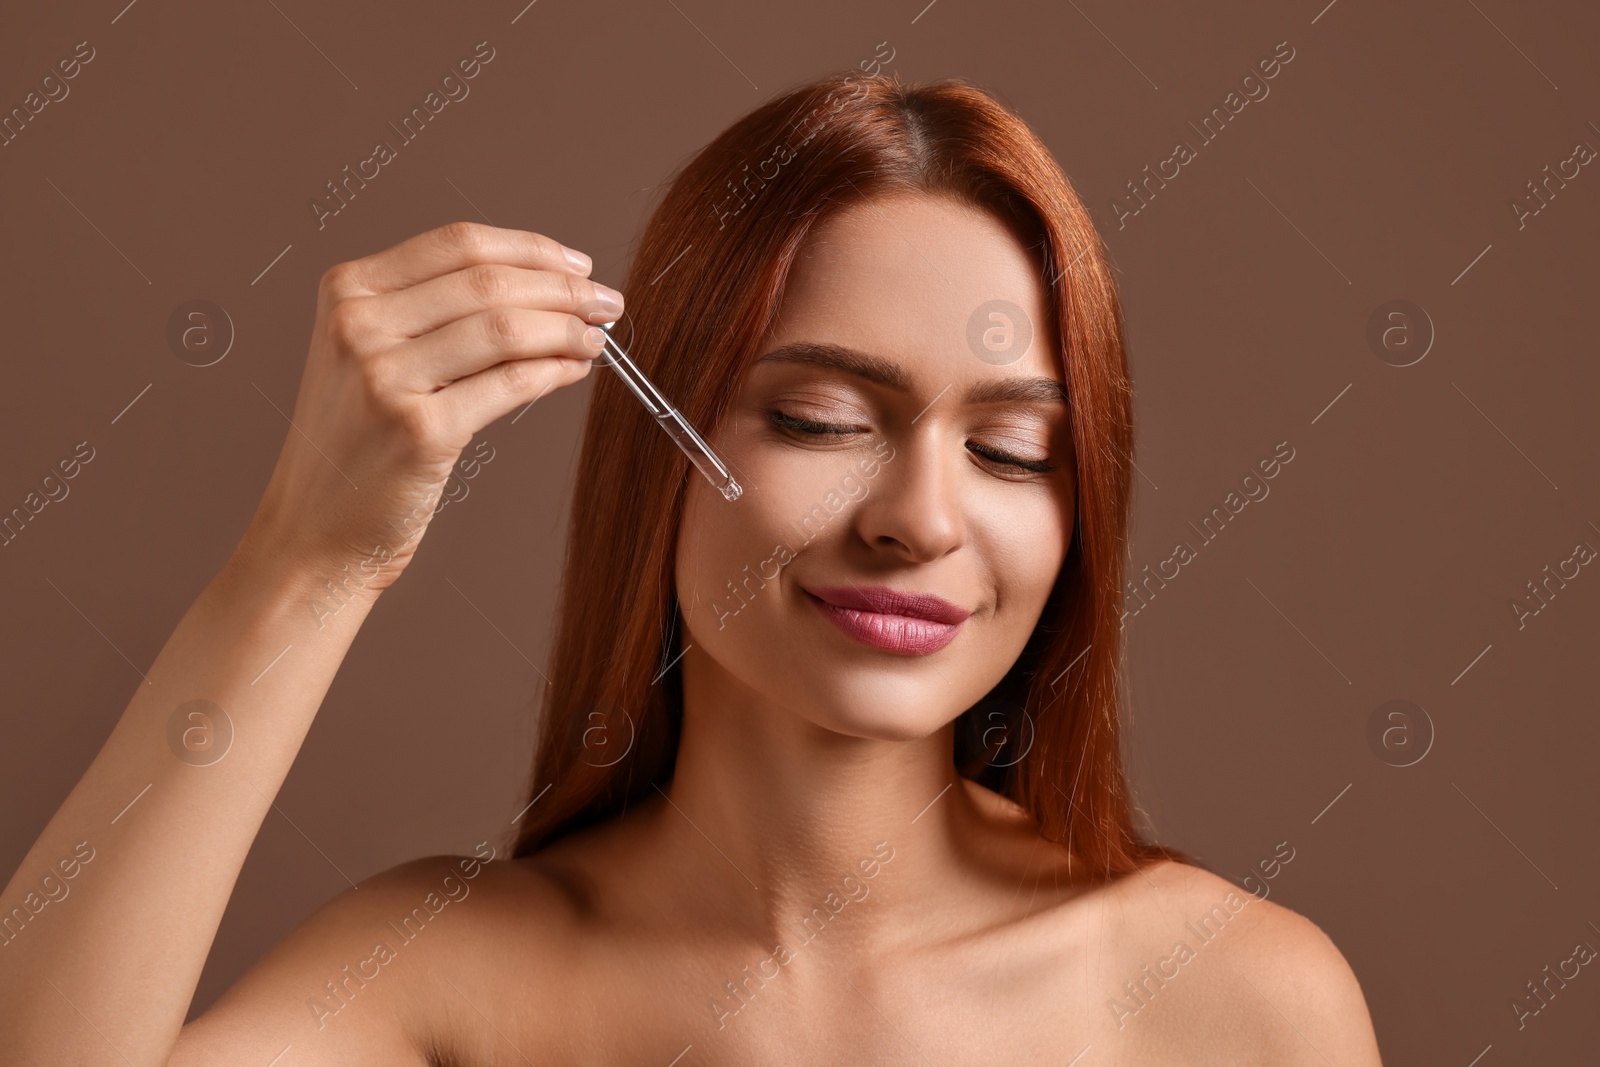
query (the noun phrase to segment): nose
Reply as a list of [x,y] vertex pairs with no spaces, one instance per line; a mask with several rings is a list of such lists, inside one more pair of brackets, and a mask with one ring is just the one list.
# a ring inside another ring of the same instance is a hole
[[890,459],[880,460],[881,468],[856,513],[856,528],[862,539],[876,550],[889,550],[908,562],[924,563],[939,559],[963,545],[967,535],[961,495],[964,455],[940,446],[931,432],[925,432],[896,442]]

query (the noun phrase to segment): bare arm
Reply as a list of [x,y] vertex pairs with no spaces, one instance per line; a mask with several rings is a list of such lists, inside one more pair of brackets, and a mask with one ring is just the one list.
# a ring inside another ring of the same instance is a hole
[[[177,1036],[232,889],[252,843],[375,593],[354,596],[318,629],[308,608],[319,575],[261,546],[236,556],[196,599],[141,682],[112,734],[22,863],[0,899],[12,918],[0,956],[0,1042],[18,1063],[164,1063]],[[16,908],[29,915],[28,894],[63,886],[67,893],[21,923]],[[182,706],[199,697],[221,711],[195,704],[193,720]],[[63,858],[78,860],[74,878],[66,879]]]
[[[260,508],[233,557],[197,598],[139,684],[117,726],[0,894],[0,1042],[10,1065],[170,1063],[206,956],[250,846],[358,629],[378,597],[406,565],[463,447],[487,423],[587,374],[598,348],[583,340],[583,324],[617,318],[596,304],[594,287],[549,238],[459,223],[330,270],[323,278],[311,346],[288,438]],[[384,1013],[371,1012],[346,1032],[362,1051],[327,1044],[295,1063],[421,1062]],[[277,1004],[235,1006],[268,1019]],[[308,975],[325,962],[301,951]],[[337,924],[342,905],[313,922]],[[233,1058],[212,1041],[214,1059]]]

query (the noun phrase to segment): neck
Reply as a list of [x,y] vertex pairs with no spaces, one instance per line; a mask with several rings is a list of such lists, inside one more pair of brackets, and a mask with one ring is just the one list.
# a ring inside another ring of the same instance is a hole
[[684,713],[673,777],[657,802],[650,838],[677,873],[675,884],[710,912],[722,927],[767,947],[781,943],[794,948],[826,927],[831,943],[848,940],[863,946],[898,942],[918,919],[925,922],[959,879],[994,828],[992,811],[986,825],[970,787],[954,772],[952,724],[915,741],[864,739],[828,730],[736,683],[691,653],[684,660]]

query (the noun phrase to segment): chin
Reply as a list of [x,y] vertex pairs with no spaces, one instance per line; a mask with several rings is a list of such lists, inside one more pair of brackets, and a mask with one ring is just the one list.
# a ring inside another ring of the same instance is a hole
[[879,669],[830,670],[828,685],[819,692],[814,686],[796,685],[773,697],[794,710],[795,714],[826,730],[857,738],[886,741],[907,742],[927,738],[952,721],[963,709],[945,706],[949,700],[948,686],[935,675],[928,680],[889,676]]

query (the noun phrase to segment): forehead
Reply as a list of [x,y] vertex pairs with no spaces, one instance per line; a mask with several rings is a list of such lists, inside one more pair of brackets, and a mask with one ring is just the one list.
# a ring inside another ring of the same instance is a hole
[[[775,343],[797,339],[829,340],[898,360],[911,372],[926,370],[968,379],[1025,373],[1063,380],[1052,322],[1035,258],[1004,223],[988,212],[944,196],[908,193],[853,203],[824,219],[809,235],[787,282]],[[1032,334],[1025,351],[1003,347]]]

